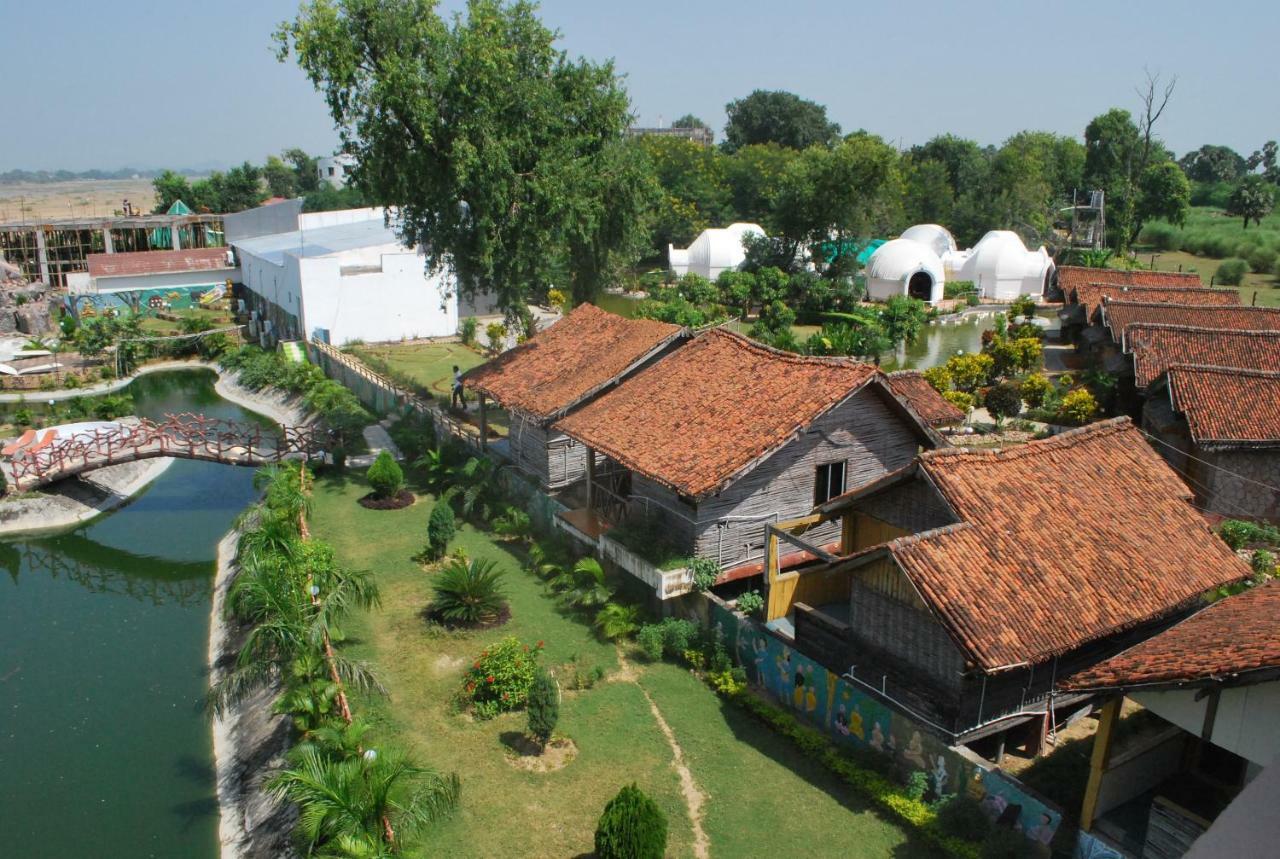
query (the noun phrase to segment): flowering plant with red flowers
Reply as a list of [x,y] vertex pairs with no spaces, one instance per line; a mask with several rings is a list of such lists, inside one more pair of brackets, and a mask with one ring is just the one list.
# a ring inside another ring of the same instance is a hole
[[469,705],[477,718],[491,718],[501,712],[522,708],[526,704],[544,642],[531,646],[523,643],[510,635],[482,652],[465,674],[459,696],[464,706]]

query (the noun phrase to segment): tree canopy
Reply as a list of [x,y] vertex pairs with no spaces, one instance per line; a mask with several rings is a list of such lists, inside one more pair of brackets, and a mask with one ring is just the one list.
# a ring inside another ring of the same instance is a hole
[[1197,149],[1184,155],[1178,162],[1186,174],[1188,179],[1195,182],[1236,182],[1245,172],[1245,158],[1227,146],[1206,144]]
[[1272,212],[1275,201],[1275,188],[1262,175],[1252,174],[1245,177],[1233,191],[1228,202],[1227,213],[1243,218],[1243,225],[1246,230],[1251,220],[1259,226],[1262,219]]
[[570,259],[575,298],[591,297],[614,257],[633,248],[654,188],[637,149],[622,139],[630,117],[627,97],[611,64],[570,59],[554,46],[555,34],[539,21],[532,3],[469,0],[465,13],[446,20],[432,0],[312,0],[276,32],[281,61],[291,54],[325,98],[346,150],[357,156],[353,179],[376,203],[396,208],[404,241],[422,247],[431,268],[453,267],[462,294],[490,291],[509,315],[520,315],[527,300],[542,298]]
[[775,143],[794,149],[804,149],[814,145],[829,145],[840,135],[840,126],[828,119],[825,107],[786,91],[756,90],[747,96],[730,102],[726,107],[728,118],[723,146],[727,152],[734,152],[742,147],[754,144]]

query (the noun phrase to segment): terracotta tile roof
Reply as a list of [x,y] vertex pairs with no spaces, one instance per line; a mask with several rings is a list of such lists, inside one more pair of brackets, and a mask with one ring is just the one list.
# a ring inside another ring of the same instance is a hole
[[1241,306],[1197,306],[1182,304],[1138,303],[1105,299],[1102,309],[1103,319],[1115,341],[1119,342],[1125,327],[1135,323],[1152,323],[1204,328],[1261,331],[1280,331],[1280,308]]
[[94,253],[87,256],[88,272],[93,277],[102,277],[215,270],[235,268],[226,261],[229,248],[200,248],[194,249],[116,253]]
[[908,370],[888,374],[889,384],[894,393],[909,403],[914,411],[923,419],[935,427],[958,423],[964,420],[966,414],[942,397],[925,379],[920,372]]
[[1193,682],[1227,677],[1280,666],[1280,582],[1273,580],[1217,602],[1146,641],[1070,677],[1061,686],[1067,689],[1090,689]]
[[541,421],[557,417],[633,369],[647,357],[680,334],[683,329],[675,325],[649,320],[624,318],[583,303],[558,322],[495,359],[463,374],[466,385],[491,397],[504,407],[524,412]]
[[1083,307],[1086,319],[1091,321],[1102,303],[1104,296],[1114,300],[1144,303],[1161,303],[1208,306],[1240,305],[1240,292],[1232,289],[1213,289],[1202,287],[1172,286],[1131,286],[1122,284],[1088,283],[1077,286],[1074,293],[1074,301]]
[[1280,368],[1280,332],[1241,331],[1226,329],[1210,329],[1158,324],[1137,323],[1126,326],[1123,338],[1124,350],[1133,355],[1136,386],[1142,390],[1162,375],[1172,364],[1191,364],[1264,370]]
[[1173,407],[1185,416],[1193,440],[1199,445],[1248,446],[1274,446],[1280,443],[1280,372],[1204,366],[1174,365],[1167,372]]
[[958,524],[886,544],[900,566],[969,658],[986,671],[1039,662],[1168,613],[1213,588],[1248,577],[1250,570],[1212,531],[1190,503],[1191,493],[1127,418],[1117,418],[1007,450],[983,451],[944,449],[921,454],[919,464],[962,521]]
[[847,359],[807,357],[771,349],[723,329],[712,329],[596,400],[558,422],[555,427],[626,466],[682,494],[700,497],[717,491],[758,460],[778,448],[814,419],[881,374],[874,367]]
[[1135,286],[1161,286],[1200,287],[1204,285],[1197,273],[1165,272],[1136,269],[1131,270],[1090,268],[1075,266],[1061,266],[1057,268],[1059,286],[1063,293],[1065,302],[1071,303],[1074,299],[1074,292],[1080,285],[1094,283],[1125,284]]

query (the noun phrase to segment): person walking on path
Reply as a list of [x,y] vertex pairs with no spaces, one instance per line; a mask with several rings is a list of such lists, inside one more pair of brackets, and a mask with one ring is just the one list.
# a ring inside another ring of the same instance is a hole
[[466,404],[462,374],[458,365],[453,365],[453,376],[451,406],[457,408],[460,404],[462,409],[465,410]]

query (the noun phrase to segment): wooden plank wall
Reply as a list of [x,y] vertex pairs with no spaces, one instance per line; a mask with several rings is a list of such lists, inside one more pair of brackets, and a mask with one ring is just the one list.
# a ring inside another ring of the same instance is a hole
[[536,479],[544,489],[555,489],[564,487],[586,476],[586,447],[560,433],[551,432],[541,424],[516,413],[511,413],[509,444],[513,462]]

